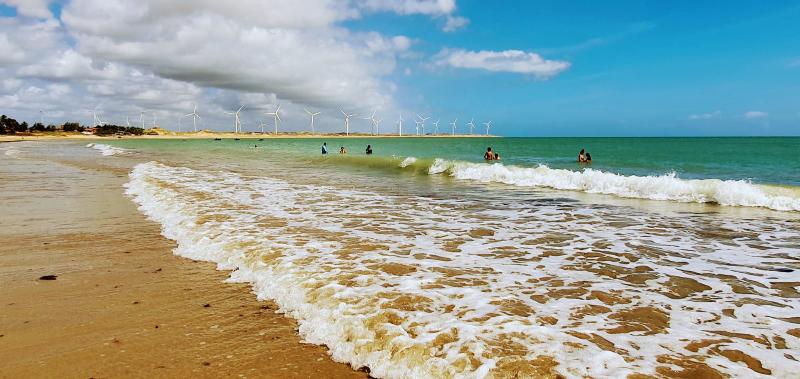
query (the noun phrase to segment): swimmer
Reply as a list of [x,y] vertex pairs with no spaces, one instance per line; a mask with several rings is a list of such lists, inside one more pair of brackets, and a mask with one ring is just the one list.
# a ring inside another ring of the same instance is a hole
[[487,150],[485,154],[484,155],[484,159],[487,160],[494,160],[495,158],[495,156],[493,152],[491,147],[487,147]]
[[585,163],[586,161],[585,150],[583,149],[581,149],[578,156],[578,162],[581,163]]
[[343,146],[341,146],[340,149],[339,154],[347,154],[347,149]]
[[366,149],[366,155],[372,155],[373,153],[373,149],[372,151],[371,145],[368,145]]
[[321,148],[321,154],[323,155],[327,155],[328,153],[327,146],[325,142],[324,142]]

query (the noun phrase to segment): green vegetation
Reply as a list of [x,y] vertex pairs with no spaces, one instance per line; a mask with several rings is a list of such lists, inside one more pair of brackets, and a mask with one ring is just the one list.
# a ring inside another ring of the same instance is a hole
[[60,126],[50,125],[46,126],[39,122],[35,123],[30,127],[27,122],[20,122],[3,114],[0,118],[0,134],[12,135],[18,133],[41,132],[54,132],[58,131],[67,132],[79,132],[90,131],[96,135],[140,135],[144,134],[145,130],[138,127],[126,127],[115,125],[106,124],[93,128],[83,126],[76,122],[67,122]]

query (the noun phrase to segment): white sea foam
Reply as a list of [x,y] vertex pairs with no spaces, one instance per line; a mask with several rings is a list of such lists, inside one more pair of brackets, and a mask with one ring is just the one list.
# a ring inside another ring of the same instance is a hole
[[632,198],[683,202],[712,203],[728,206],[763,207],[781,211],[800,211],[800,190],[781,187],[760,185],[740,180],[721,180],[715,179],[693,180],[681,179],[674,173],[657,176],[626,176],[587,168],[581,171],[574,171],[563,169],[553,169],[543,165],[533,168],[504,165],[500,163],[490,164],[482,164],[436,159],[429,169],[429,174],[448,174],[459,179],[501,183],[518,186],[533,187],[544,187],[562,190],[573,190]]
[[[708,353],[707,365],[731,376],[764,377],[743,365],[709,353],[710,346],[694,352],[686,350],[688,342],[721,338],[718,333],[732,332],[785,340],[789,350],[771,349],[751,339],[727,335],[721,349],[738,350],[758,359],[775,377],[788,377],[800,371],[800,363],[785,355],[800,350],[798,340],[786,334],[794,325],[781,319],[796,317],[800,309],[798,298],[778,296],[774,284],[796,280],[796,274],[772,270],[793,263],[785,257],[799,255],[800,234],[795,223],[776,221],[718,221],[711,227],[701,216],[676,219],[636,212],[544,202],[494,205],[474,201],[392,196],[327,187],[293,184],[270,178],[166,166],[153,162],[135,166],[126,190],[147,216],[161,224],[164,235],[177,241],[176,255],[217,263],[220,269],[233,270],[230,280],[251,283],[259,298],[273,298],[284,312],[299,321],[299,332],[308,342],[325,345],[336,360],[369,367],[373,376],[395,378],[533,375],[514,368],[514,361],[527,368],[543,356],[553,357],[557,372],[568,377],[624,377],[633,372],[655,375],[656,366],[678,367],[656,361],[659,356],[687,358]],[[614,316],[644,307],[667,317],[667,332],[649,329],[650,317],[633,317],[632,332],[621,333],[613,329],[628,325]],[[668,283],[676,278],[690,279],[706,287],[688,294]],[[627,302],[601,302],[596,292],[616,295]],[[580,336],[591,336],[610,342],[613,349]]]
[[404,168],[417,162],[417,158],[413,157],[406,157],[399,165],[399,167]]
[[125,149],[105,144],[94,143],[90,143],[85,146],[100,151],[102,155],[106,156],[123,155],[128,153],[129,151]]

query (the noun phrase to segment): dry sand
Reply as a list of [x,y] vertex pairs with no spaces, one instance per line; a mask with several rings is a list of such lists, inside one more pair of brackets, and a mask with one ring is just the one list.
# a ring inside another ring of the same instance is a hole
[[[363,378],[367,376],[329,358],[324,347],[300,343],[295,322],[275,312],[275,304],[268,302],[258,302],[246,285],[220,283],[228,276],[210,264],[190,261],[172,255],[173,242],[161,237],[158,225],[145,219],[123,194],[122,184],[128,179],[126,169],[103,166],[99,161],[73,160],[64,164],[0,156],[0,311],[0,378],[36,377],[272,377],[279,378],[304,377]],[[43,275],[57,275],[56,280],[39,280]]]

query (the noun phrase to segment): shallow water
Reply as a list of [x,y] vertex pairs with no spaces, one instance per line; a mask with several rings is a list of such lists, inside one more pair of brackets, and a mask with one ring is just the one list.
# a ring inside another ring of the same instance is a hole
[[[506,147],[503,166],[480,163],[448,152],[480,141],[413,139],[387,142],[398,154],[370,157],[357,156],[321,158],[315,153],[320,141],[112,141],[119,151],[110,155],[75,144],[72,148],[97,153],[98,159],[142,161],[131,171],[126,191],[148,217],[160,223],[166,236],[178,241],[177,255],[217,262],[220,268],[233,270],[232,280],[252,283],[258,297],[275,299],[284,311],[300,321],[300,334],[310,342],[327,345],[335,359],[370,368],[373,375],[384,377],[536,377],[559,374],[569,377],[623,377],[634,373],[667,376],[723,374],[740,377],[790,377],[800,370],[800,278],[800,230],[794,174],[769,175],[761,169],[759,180],[741,181],[741,172],[731,169],[714,175],[702,170],[662,177],[656,168],[627,167],[583,169],[576,164],[544,160],[538,168],[510,158],[514,151]],[[346,141],[350,145],[370,143],[380,152],[384,140]],[[427,144],[412,154],[399,154],[412,143]],[[492,139],[493,146],[510,146],[513,142]],[[703,166],[697,162],[687,162],[684,167]]]

